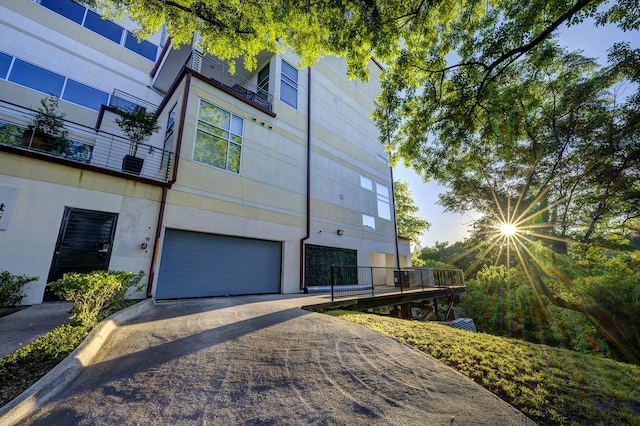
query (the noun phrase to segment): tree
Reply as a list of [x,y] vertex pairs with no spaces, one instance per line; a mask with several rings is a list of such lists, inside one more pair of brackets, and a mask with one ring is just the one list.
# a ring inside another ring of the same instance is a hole
[[[425,82],[425,77],[440,80],[451,69],[467,69],[478,77],[479,92],[506,68],[544,41],[563,23],[576,23],[588,16],[597,16],[599,23],[614,23],[622,28],[631,28],[637,23],[638,5],[634,0],[618,0],[611,5],[604,0],[580,0],[573,2],[566,0],[500,0],[494,1],[464,0],[453,5],[444,0],[319,0],[312,2],[301,0],[278,1],[274,0],[219,1],[213,0],[77,0],[84,4],[107,12],[109,16],[127,15],[141,26],[136,35],[142,37],[158,31],[164,24],[174,44],[190,43],[194,32],[198,32],[203,50],[224,59],[233,59],[243,55],[249,67],[255,66],[255,55],[263,50],[274,52],[291,47],[301,58],[301,66],[311,65],[324,55],[346,56],[350,75],[364,79],[368,77],[367,64],[372,56],[392,67],[392,75],[406,64],[405,83],[414,88]],[[457,51],[462,60],[455,68],[447,64],[445,59],[451,51]]]
[[410,238],[413,243],[418,243],[420,236],[431,227],[429,222],[415,215],[419,210],[412,197],[411,191],[407,182],[403,181],[394,181],[394,194],[396,213],[396,219],[399,235],[405,237]]

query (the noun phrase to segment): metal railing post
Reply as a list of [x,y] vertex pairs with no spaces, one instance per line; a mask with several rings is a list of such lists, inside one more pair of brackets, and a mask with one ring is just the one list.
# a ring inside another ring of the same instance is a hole
[[374,267],[370,266],[371,280],[371,292],[372,296],[375,296],[374,282],[373,277],[373,268]]
[[334,301],[334,289],[335,283],[334,270],[334,266],[332,263],[331,268],[331,301]]

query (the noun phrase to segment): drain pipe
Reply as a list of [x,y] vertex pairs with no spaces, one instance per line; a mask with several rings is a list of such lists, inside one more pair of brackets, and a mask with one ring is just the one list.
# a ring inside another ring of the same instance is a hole
[[167,197],[169,188],[176,182],[181,148],[183,131],[187,106],[188,97],[191,81],[192,72],[187,72],[183,97],[183,101],[181,106],[180,119],[178,125],[178,131],[176,135],[177,140],[174,159],[174,165],[171,179],[163,189],[159,212],[156,226],[156,230],[152,256],[149,273],[149,277],[146,292],[146,297],[152,297],[152,290],[155,274],[154,272],[158,256],[158,251],[164,218]]
[[300,261],[299,270],[300,290],[303,290],[306,294],[306,289],[304,281],[305,263],[305,241],[310,238],[310,232],[311,198],[310,190],[311,178],[311,97],[311,68],[308,66],[308,80],[307,84],[308,88],[307,105],[307,132],[306,136],[307,140],[306,165],[306,232],[304,237],[300,241]]

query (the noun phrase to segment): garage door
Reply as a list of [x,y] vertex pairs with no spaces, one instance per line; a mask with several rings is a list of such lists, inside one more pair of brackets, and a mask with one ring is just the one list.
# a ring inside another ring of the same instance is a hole
[[156,292],[156,298],[160,299],[252,294],[279,293],[281,278],[281,243],[277,242],[167,229],[165,235]]

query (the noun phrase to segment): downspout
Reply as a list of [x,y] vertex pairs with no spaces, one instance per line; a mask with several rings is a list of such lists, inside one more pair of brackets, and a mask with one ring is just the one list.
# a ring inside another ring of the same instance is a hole
[[300,290],[304,290],[306,294],[306,288],[304,282],[304,274],[305,270],[304,266],[305,262],[305,241],[310,238],[310,229],[311,199],[310,189],[311,181],[311,170],[310,166],[311,158],[311,68],[308,66],[308,77],[307,88],[308,92],[307,101],[307,132],[306,136],[307,140],[306,167],[306,232],[304,237],[300,241],[300,263],[299,270]]
[[181,107],[180,118],[176,138],[177,140],[174,159],[174,164],[172,176],[167,185],[164,186],[162,194],[156,227],[155,237],[149,275],[146,292],[146,297],[152,297],[152,290],[155,274],[154,272],[158,256],[158,251],[164,218],[167,197],[170,187],[176,182],[184,127],[187,106],[188,96],[190,88],[191,78],[191,73],[187,71],[183,97],[183,101]]

